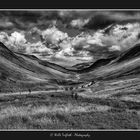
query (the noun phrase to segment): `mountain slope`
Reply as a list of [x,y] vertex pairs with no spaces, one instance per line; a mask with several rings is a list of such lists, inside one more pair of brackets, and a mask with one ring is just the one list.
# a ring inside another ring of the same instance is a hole
[[102,79],[112,79],[124,77],[131,76],[139,77],[140,75],[140,44],[138,44],[128,50],[119,55],[116,59],[112,60],[108,63],[99,67],[97,67],[91,71],[90,71],[87,73],[85,73],[81,74],[81,80],[85,80]]
[[115,62],[119,63],[125,61],[129,61],[127,60],[133,59],[140,56],[140,44],[138,44],[136,45],[125,52],[120,55],[116,60]]
[[70,68],[72,69],[67,69],[61,66],[45,61],[41,60],[34,56],[32,56],[25,54],[15,53],[9,50],[4,44],[0,43],[0,84],[4,84],[5,80],[8,84],[8,81],[29,83],[29,82],[36,83],[41,82],[59,85],[70,84],[78,82],[85,82],[95,80],[104,80],[108,79],[119,78],[129,76],[137,76],[138,78],[140,71],[140,62],[139,64],[140,59],[139,54],[140,56],[140,44],[138,44],[130,49],[126,51],[121,53],[118,57],[116,56],[104,59],[100,59],[93,63],[84,67],[80,66],[80,69]]
[[79,70],[75,70],[75,72],[80,73],[78,74],[87,73],[96,69],[103,66],[108,64],[117,57],[110,57],[112,58],[100,59],[98,60],[94,62],[94,63],[87,67],[82,69],[82,68]]
[[66,73],[65,74],[55,68],[55,64],[54,67],[48,63],[49,64],[45,66],[41,64],[41,61],[37,58],[33,56],[26,56],[14,53],[7,48],[4,44],[0,43],[0,73],[1,73],[8,76],[9,77],[11,77],[16,80],[24,80],[22,81],[29,80],[34,81],[38,79],[39,81],[39,79],[42,81],[50,79],[57,79],[57,78],[61,80],[66,78],[70,75],[65,72],[67,71],[62,71]]

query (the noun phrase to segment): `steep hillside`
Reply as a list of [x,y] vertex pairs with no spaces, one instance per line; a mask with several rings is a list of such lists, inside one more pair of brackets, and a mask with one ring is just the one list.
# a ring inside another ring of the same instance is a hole
[[119,56],[115,62],[119,62],[117,63],[130,60],[140,56],[140,44],[138,44],[136,45],[125,52],[124,52]]
[[[113,58],[100,59],[95,62],[91,65],[85,68],[81,68],[82,66],[81,67],[80,65],[80,70],[76,70],[74,71],[80,74],[85,73],[89,73],[87,72],[93,71],[98,68],[108,64],[109,63],[117,57],[111,57]],[[85,66],[83,66],[83,67],[84,67]]]
[[56,64],[51,63],[47,61],[41,60],[34,56],[25,54],[15,53],[9,50],[4,44],[0,43],[0,80],[1,88],[7,81],[7,86],[10,82],[11,84],[16,86],[17,82],[22,83],[43,83],[55,85],[67,85],[75,83],[85,82],[95,80],[104,80],[116,78],[120,78],[128,76],[137,76],[138,78],[140,71],[140,62],[139,64],[140,59],[139,54],[140,56],[140,44],[138,44],[126,51],[121,53],[118,57],[116,56],[97,60],[96,62],[85,65],[85,64],[78,65],[72,68],[68,69],[63,67]]
[[0,90],[4,91],[7,89],[8,91],[10,87],[10,90],[18,88],[23,88],[33,86],[38,86],[34,84],[42,85],[41,84],[51,85],[55,85],[59,82],[70,80],[70,75],[66,69],[62,67],[56,65],[52,63],[50,63],[46,61],[42,61],[37,58],[34,56],[27,55],[23,54],[15,53],[10,50],[2,43],[0,43]]
[[[125,77],[126,79],[128,76],[135,77],[139,77],[140,71],[140,45],[138,44],[136,45],[130,49],[122,53],[115,59],[109,61],[109,60],[104,61],[104,64],[102,63],[98,63],[101,64],[99,67],[96,67],[95,63],[99,64],[96,62],[91,66],[97,68],[93,69],[87,73],[82,73],[80,76],[81,80],[95,80],[93,79],[103,80],[119,78]],[[98,62],[101,62],[102,62],[102,60],[98,60]],[[89,68],[86,69],[90,69],[91,65]]]

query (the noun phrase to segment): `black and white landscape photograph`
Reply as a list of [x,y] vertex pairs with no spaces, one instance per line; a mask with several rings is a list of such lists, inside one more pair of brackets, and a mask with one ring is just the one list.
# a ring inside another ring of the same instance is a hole
[[140,10],[105,10],[99,9],[93,10],[79,9],[50,9],[34,10],[30,9],[26,10],[1,10],[0,11],[0,130],[94,130],[140,130]]

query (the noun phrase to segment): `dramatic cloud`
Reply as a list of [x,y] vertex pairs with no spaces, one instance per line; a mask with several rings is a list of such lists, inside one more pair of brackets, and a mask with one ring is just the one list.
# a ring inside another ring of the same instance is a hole
[[25,38],[25,36],[23,32],[14,32],[10,34],[12,35],[8,35],[8,34],[4,32],[0,32],[0,41],[4,43],[7,47],[13,51],[18,52],[31,54],[35,52],[41,53],[42,52],[48,52],[48,54],[52,54],[51,50],[49,49],[44,45],[40,41],[36,43],[32,43],[28,42]]
[[116,45],[114,45],[110,47],[109,50],[110,51],[121,51],[121,47]]
[[45,46],[46,45],[41,44],[43,43],[39,41],[40,42],[34,43],[28,43],[28,45],[26,47],[26,53],[31,54],[35,53],[44,54],[45,53],[47,55],[52,55],[53,53],[53,51]]
[[[106,44],[108,46],[120,46],[120,49],[119,50],[123,51],[130,48],[131,46],[132,48],[135,44],[139,43],[139,39],[138,36],[140,33],[140,23],[127,23],[129,24],[121,25],[117,25],[112,28],[109,33],[110,34],[105,34],[105,35],[100,37],[100,38],[104,44]],[[118,47],[111,47],[113,48],[117,50],[118,50]]]
[[13,32],[10,36],[6,33],[2,32],[0,34],[0,41],[4,43],[8,48],[14,51],[19,52],[26,53],[26,43],[27,41],[26,40],[23,32],[19,33],[20,32]]
[[24,33],[14,32],[13,32],[9,38],[12,44],[19,45],[24,44],[28,41],[25,39],[25,37]]
[[5,19],[0,19],[0,29],[10,29],[14,26],[12,22],[10,22],[7,18]]
[[42,37],[47,44],[51,44],[50,43],[55,45],[59,44],[59,42],[67,38],[68,38],[68,34],[66,33],[64,33],[59,30],[54,26],[51,28],[49,28],[43,31],[42,30],[41,36],[42,34]]
[[37,28],[33,28],[35,29],[31,30],[31,35],[36,34],[40,35],[41,41],[34,43],[32,43],[25,39],[25,35],[24,32],[13,32],[9,37],[6,33],[2,32],[1,32],[0,36],[0,40],[3,42],[7,43],[10,47],[12,50],[14,47],[14,51],[23,51],[27,53],[40,52],[40,53],[47,52],[51,55],[56,56],[62,57],[65,56],[78,56],[87,57],[91,55],[91,53],[104,48],[108,49],[108,51],[122,51],[134,46],[135,44],[139,42],[138,36],[140,33],[140,24],[138,23],[132,23],[134,24],[119,25],[113,26],[109,32],[109,33],[105,34],[103,30],[99,30],[90,34],[82,32],[82,33],[74,37],[69,37],[67,33],[61,31],[57,28],[55,26],[48,28],[45,30],[40,30]]
[[[130,14],[129,12],[105,11],[69,11],[58,11],[50,12],[52,11],[47,12],[43,12],[8,13],[6,17],[1,19],[0,26],[4,30],[0,32],[0,41],[2,42],[10,49],[17,52],[32,54],[37,55],[41,55],[59,58],[80,57],[86,59],[93,58],[96,56],[100,56],[108,53],[109,54],[117,51],[118,52],[124,51],[132,47],[136,44],[140,42],[139,40],[140,34],[140,23],[137,18],[140,18],[140,14],[138,12],[134,12],[134,14]],[[71,37],[65,30],[61,31],[61,27],[68,29],[73,29],[77,28],[80,33],[78,35]],[[5,31],[5,29],[5,28],[14,27],[14,28],[10,33]],[[133,23],[130,19],[136,19]],[[71,26],[65,26],[69,24]],[[7,19],[11,16],[12,18]],[[57,25],[61,24],[61,26]]]
[[86,25],[89,21],[89,19],[75,19],[73,20],[72,20],[70,24],[72,27],[79,28],[80,29],[84,27],[84,25]]

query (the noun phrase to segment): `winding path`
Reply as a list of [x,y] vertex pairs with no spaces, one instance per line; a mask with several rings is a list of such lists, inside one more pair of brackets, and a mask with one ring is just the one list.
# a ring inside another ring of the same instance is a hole
[[34,94],[47,93],[61,92],[64,90],[50,90],[48,91],[33,91],[30,93],[27,91],[21,92],[17,92],[11,93],[13,92],[5,93],[0,93],[0,97],[6,96],[10,96],[21,95],[30,95]]

